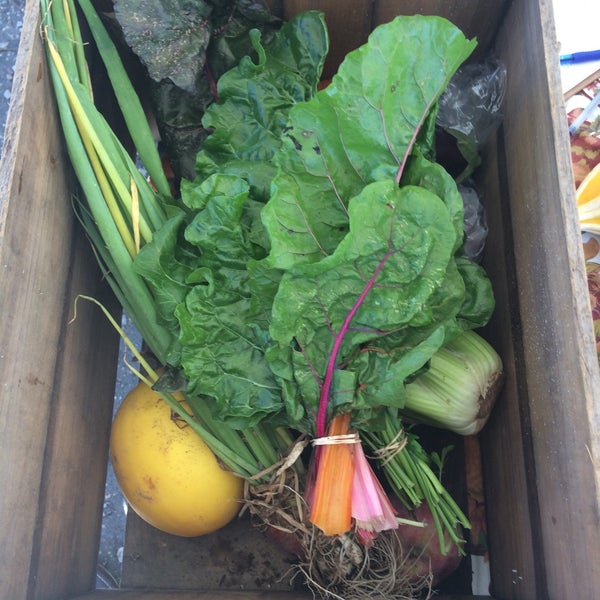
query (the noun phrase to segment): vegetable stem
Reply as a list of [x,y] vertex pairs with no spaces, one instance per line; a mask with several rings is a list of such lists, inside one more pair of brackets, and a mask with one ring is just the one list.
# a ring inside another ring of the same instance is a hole
[[138,96],[128,76],[118,51],[115,46],[102,23],[95,9],[89,0],[77,0],[85,16],[101,56],[105,64],[109,78],[114,89],[116,98],[135,146],[149,175],[160,194],[166,197],[170,197],[171,193],[156,146],[156,142],[148,125],[146,116]]
[[337,358],[341,345],[350,326],[352,320],[368,294],[374,285],[376,280],[386,263],[393,254],[393,250],[390,248],[375,268],[373,273],[367,282],[350,310],[345,317],[340,330],[335,337],[332,350],[328,360],[325,376],[321,390],[317,416],[316,430],[317,438],[323,437],[325,433],[326,427],[327,411],[331,387],[336,366]]
[[[318,527],[327,535],[340,535],[350,530],[352,517],[352,489],[354,474],[354,465],[352,444],[338,443],[323,445],[316,478],[313,500],[310,515],[310,521]],[[329,429],[329,437],[348,434],[351,415],[348,413],[334,416]]]
[[[407,438],[406,444],[390,458],[381,461],[380,465],[397,497],[410,509],[415,508],[425,501],[429,507],[437,532],[441,550],[444,555],[447,551],[446,534],[462,553],[462,540],[457,530],[458,524],[469,530],[470,522],[430,467],[430,458],[414,436],[405,434]],[[389,445],[395,439],[402,426],[399,415],[394,416],[388,411],[385,416],[385,423],[382,432],[365,432],[364,437],[371,448],[376,451]]]

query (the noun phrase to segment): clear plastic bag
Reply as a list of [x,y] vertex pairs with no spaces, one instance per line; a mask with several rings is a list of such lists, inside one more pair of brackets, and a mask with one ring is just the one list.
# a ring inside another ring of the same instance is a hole
[[458,149],[467,163],[464,171],[457,177],[457,181],[462,181],[469,177],[480,163],[479,151],[489,134],[497,128],[503,118],[502,107],[506,86],[506,66],[493,56],[481,62],[464,65],[454,75],[440,99],[436,125],[456,138]]
[[488,229],[485,211],[478,194],[475,188],[469,185],[460,184],[458,189],[462,196],[464,207],[464,220],[463,225],[465,236],[463,251],[464,256],[475,262],[480,262],[481,260],[487,237]]
[[447,130],[460,133],[470,138],[479,147],[501,121],[503,116],[501,110],[506,88],[506,68],[497,58],[491,57],[482,62],[467,64],[461,67],[452,78],[439,101],[439,112],[437,118],[437,124]]

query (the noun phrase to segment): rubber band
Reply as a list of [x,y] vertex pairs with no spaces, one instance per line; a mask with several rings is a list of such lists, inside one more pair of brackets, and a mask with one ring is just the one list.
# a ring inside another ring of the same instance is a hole
[[319,438],[313,439],[311,443],[314,446],[326,445],[347,444],[353,444],[360,443],[360,439],[358,433],[351,433],[347,434],[342,434],[338,435],[326,436]]

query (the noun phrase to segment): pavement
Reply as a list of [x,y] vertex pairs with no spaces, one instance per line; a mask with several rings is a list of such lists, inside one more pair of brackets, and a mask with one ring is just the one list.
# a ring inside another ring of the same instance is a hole
[[[103,512],[103,517],[96,584],[98,588],[115,588],[119,586],[122,559],[127,505],[115,479],[113,471],[109,464],[107,476]],[[0,83],[0,150],[3,144],[6,121],[10,103],[15,64],[20,37],[25,0],[0,0]],[[121,360],[117,372],[117,383],[115,393],[115,410],[124,396],[136,383],[136,380]],[[128,319],[124,317],[123,324],[129,336],[138,341],[139,337]]]
[[14,70],[14,66],[16,58],[21,30],[24,5],[24,0],[0,0],[0,14],[2,18],[0,22],[0,149],[3,141],[6,118],[10,101]]

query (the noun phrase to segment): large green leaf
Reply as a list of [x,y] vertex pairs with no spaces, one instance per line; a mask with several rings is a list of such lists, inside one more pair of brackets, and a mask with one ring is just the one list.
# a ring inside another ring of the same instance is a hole
[[[280,170],[273,183],[273,194],[264,211],[263,219],[271,237],[273,266],[288,268],[298,263],[318,261],[332,253],[348,230],[347,204],[367,183],[388,179],[399,180],[410,152],[417,141],[430,143],[431,136],[418,137],[452,75],[473,50],[476,42],[466,40],[462,33],[448,21],[437,17],[400,17],[375,29],[367,44],[347,56],[330,85],[309,102],[295,106],[290,113],[290,125],[286,128],[282,147],[275,157]],[[422,148],[427,156],[432,149]]]
[[[283,350],[272,350],[269,355],[279,376],[284,375],[278,361],[291,360],[293,367],[287,373],[299,388],[304,406],[315,411],[319,387],[324,378],[327,366],[334,352],[339,388],[332,389],[332,398],[343,394],[344,401],[356,402],[356,390],[361,390],[361,402],[372,405],[399,402],[400,392],[383,395],[380,391],[392,377],[385,374],[379,383],[360,381],[356,375],[364,368],[365,351],[380,349],[388,367],[396,361],[394,377],[396,388],[401,390],[404,379],[428,360],[434,347],[430,344],[417,363],[410,356],[404,364],[397,363],[403,354],[381,344],[387,336],[394,340],[395,346],[408,352],[429,338],[434,330],[457,314],[463,302],[465,286],[452,260],[457,238],[455,225],[445,203],[437,196],[426,189],[414,186],[398,187],[393,179],[369,184],[349,204],[349,232],[331,255],[318,262],[301,265],[283,275],[273,304],[270,334]],[[355,381],[352,388],[346,387],[350,380]],[[364,389],[367,382],[373,386],[371,390]],[[443,341],[443,334],[437,341],[438,347]]]
[[239,65],[222,76],[218,83],[218,101],[208,108],[203,118],[203,127],[213,132],[207,139],[197,159],[199,175],[205,176],[232,161],[271,162],[274,153],[280,146],[280,135],[287,123],[289,111],[294,104],[308,100],[315,94],[328,48],[328,36],[322,13],[310,11],[302,13],[283,25],[270,42],[262,46],[258,31],[252,32],[253,42],[259,58],[257,64],[248,56],[241,60]]
[[170,346],[167,360],[174,365],[178,365],[178,345],[177,340],[179,329],[175,313],[176,306],[182,302],[189,290],[189,286],[186,281],[193,268],[195,256],[187,254],[182,235],[185,216],[183,212],[179,211],[164,223],[162,227],[156,232],[151,241],[142,247],[133,264],[134,271],[144,278],[153,295],[156,308],[158,321],[166,326],[173,336],[173,341]]
[[279,412],[281,408],[281,392],[264,356],[269,340],[264,312],[256,309],[256,301],[251,292],[251,281],[247,267],[249,261],[257,262],[266,255],[265,249],[255,242],[254,227],[260,215],[249,196],[249,185],[242,179],[233,175],[215,174],[199,184],[190,184],[183,188],[185,204],[197,211],[185,231],[185,241],[201,250],[194,269],[185,282],[191,287],[185,297],[174,310],[180,327],[181,365],[188,381],[187,392],[213,397],[215,414],[230,425],[241,428],[253,425],[268,415]]

